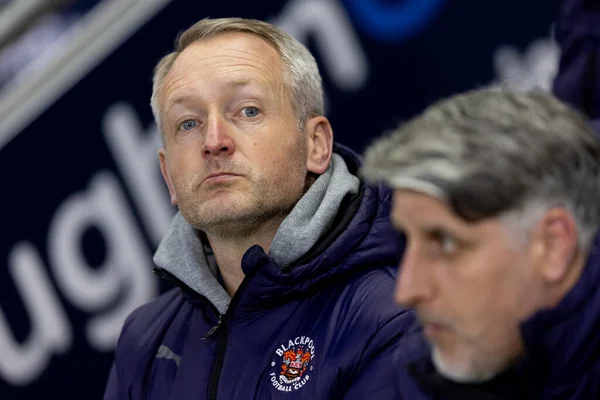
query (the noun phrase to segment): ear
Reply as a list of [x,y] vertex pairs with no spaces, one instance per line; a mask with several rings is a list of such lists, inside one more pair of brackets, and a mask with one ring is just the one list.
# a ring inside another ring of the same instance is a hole
[[332,156],[333,148],[333,134],[331,125],[327,118],[323,116],[318,116],[308,120],[305,125],[304,131],[307,142],[307,170],[316,174],[322,174],[327,170]]
[[173,187],[173,183],[168,170],[168,163],[166,151],[163,147],[158,152],[160,167],[162,175],[167,185],[169,191],[171,204],[175,206],[177,203],[177,197]]
[[563,208],[552,208],[545,215],[538,224],[535,235],[540,255],[538,269],[541,277],[551,284],[559,283],[568,275],[569,269],[574,263],[579,252],[577,228],[574,219],[569,211]]

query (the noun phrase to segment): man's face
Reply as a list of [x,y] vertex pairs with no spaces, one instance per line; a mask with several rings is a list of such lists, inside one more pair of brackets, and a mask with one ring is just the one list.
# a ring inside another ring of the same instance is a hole
[[282,80],[282,63],[275,49],[257,36],[241,33],[227,33],[191,45],[180,54],[166,77],[161,95],[163,128],[165,133],[165,149],[160,152],[161,169],[169,187],[172,203],[178,205],[182,214],[190,224],[209,233],[220,234],[242,233],[254,229],[262,223],[287,214],[303,194],[306,175],[307,151],[303,133],[299,131],[293,109]]
[[472,382],[486,380],[508,368],[524,351],[519,325],[521,321],[534,312],[541,284],[534,271],[531,253],[522,237],[516,238],[499,218],[492,218],[475,223],[468,223],[458,217],[442,202],[426,195],[406,190],[396,190],[393,199],[392,219],[395,226],[406,234],[408,245],[401,264],[396,290],[396,302],[415,309],[423,326],[425,334],[432,348],[433,361],[440,373],[455,381]]

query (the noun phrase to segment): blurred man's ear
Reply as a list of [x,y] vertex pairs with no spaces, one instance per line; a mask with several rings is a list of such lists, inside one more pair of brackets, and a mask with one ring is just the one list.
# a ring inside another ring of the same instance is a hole
[[558,284],[566,278],[578,255],[579,251],[577,226],[574,219],[570,212],[563,208],[551,208],[539,222],[534,233],[534,239],[538,248],[541,258],[537,268],[540,276],[549,284]]
[[322,116],[317,116],[306,121],[304,131],[307,142],[307,171],[320,175],[326,171],[329,165],[332,156],[333,148],[333,132],[330,123],[326,117]]

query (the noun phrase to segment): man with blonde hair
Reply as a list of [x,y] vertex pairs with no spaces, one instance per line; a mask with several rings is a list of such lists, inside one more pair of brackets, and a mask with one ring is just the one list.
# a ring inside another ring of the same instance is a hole
[[395,267],[400,243],[389,242],[394,233],[388,221],[390,192],[378,185],[365,184],[356,176],[361,162],[350,149],[334,144],[331,125],[324,115],[323,92],[316,61],[304,46],[277,27],[261,21],[233,18],[201,20],[178,37],[174,52],[164,57],[156,67],[151,105],[164,142],[159,154],[160,166],[173,203],[179,210],[155,255],[156,273],[177,287],[133,312],[124,324],[104,399],[393,399],[392,354],[414,322],[413,315],[392,303]]

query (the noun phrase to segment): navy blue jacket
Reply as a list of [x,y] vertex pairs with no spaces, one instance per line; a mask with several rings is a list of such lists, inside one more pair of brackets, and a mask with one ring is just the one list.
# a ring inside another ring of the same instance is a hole
[[[538,313],[523,323],[521,328],[526,347],[527,357],[515,367],[488,383],[476,385],[468,385],[453,383],[439,375],[432,364],[427,344],[422,336],[416,336],[404,341],[403,351],[396,354],[395,364],[398,369],[397,388],[400,399],[411,400],[463,400],[528,399],[585,400],[600,399],[600,253],[600,239],[599,235],[582,276],[576,285],[555,309]],[[566,0],[561,3],[560,16],[556,28],[556,36],[561,48],[559,72],[554,84],[555,95],[588,115],[594,122],[600,133],[600,0]]]
[[579,281],[555,309],[540,312],[523,322],[521,329],[527,355],[518,365],[492,381],[484,384],[459,384],[451,382],[438,374],[433,365],[423,336],[414,336],[404,342],[404,351],[397,353],[395,363],[398,373],[397,388],[400,399],[415,400],[494,400],[498,399],[549,400],[583,400],[600,399],[600,235]]
[[[344,202],[333,226],[303,260],[288,272],[284,272],[259,246],[253,246],[245,253],[242,262],[245,278],[222,318],[211,303],[164,271],[156,272],[179,286],[133,312],[126,321],[116,349],[115,358],[104,399],[195,399],[393,399],[395,395],[392,357],[407,332],[415,327],[414,316],[393,303],[393,292],[401,242],[389,223],[391,192],[382,187],[362,184],[359,195]],[[355,173],[359,166],[359,159],[347,149],[337,146],[335,151],[343,156],[351,172]],[[294,377],[301,377],[291,384]]]
[[560,46],[561,52],[559,71],[553,86],[554,93],[564,101],[587,114],[594,122],[596,128],[600,133],[600,0],[561,0],[560,15],[556,25],[556,38]]

